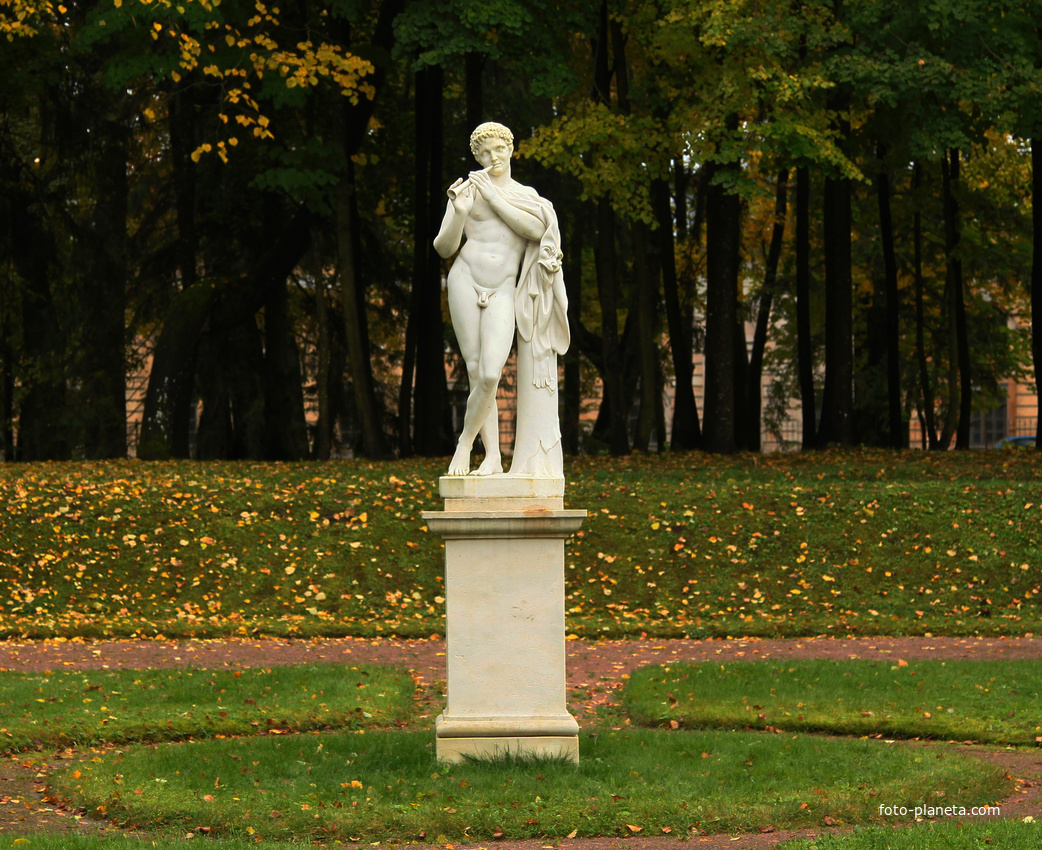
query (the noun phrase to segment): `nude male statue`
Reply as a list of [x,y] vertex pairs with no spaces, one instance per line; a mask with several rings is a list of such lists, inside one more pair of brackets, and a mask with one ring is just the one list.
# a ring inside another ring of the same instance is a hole
[[471,454],[476,436],[480,433],[486,454],[475,474],[488,475],[503,472],[499,440],[496,396],[500,376],[510,353],[515,329],[515,289],[521,264],[530,243],[538,244],[548,229],[544,220],[508,197],[539,201],[538,192],[511,179],[513,135],[504,125],[488,122],[477,127],[471,137],[471,150],[482,169],[454,182],[449,191],[450,200],[434,246],[440,256],[447,259],[460,249],[446,280],[451,320],[468,371],[470,390],[462,431],[447,475],[467,475],[470,471]]

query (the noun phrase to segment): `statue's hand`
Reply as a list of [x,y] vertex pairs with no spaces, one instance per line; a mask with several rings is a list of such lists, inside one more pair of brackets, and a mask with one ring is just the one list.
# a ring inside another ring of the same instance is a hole
[[[453,207],[456,212],[463,215],[468,215],[472,209],[476,196],[476,194],[467,180],[468,185],[464,185],[465,182],[463,178],[458,178],[449,188],[449,195]],[[452,191],[462,186],[461,190],[457,192]]]
[[470,172],[469,179],[471,183],[478,191],[485,200],[489,202],[493,201],[498,194],[497,190],[486,170]]

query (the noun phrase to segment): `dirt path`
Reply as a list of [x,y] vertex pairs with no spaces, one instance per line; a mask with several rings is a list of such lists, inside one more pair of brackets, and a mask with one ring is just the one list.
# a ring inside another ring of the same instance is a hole
[[[977,659],[998,661],[1021,658],[1042,659],[1042,638],[885,638],[839,639],[816,638],[801,640],[707,640],[573,641],[568,644],[569,704],[580,720],[612,700],[626,673],[649,664],[678,662],[829,658],[834,659]],[[82,642],[65,640],[0,644],[0,670],[35,672],[51,670],[142,668],[197,666],[212,668],[311,663],[384,664],[408,668],[422,684],[433,685],[445,679],[445,645],[442,640],[342,639],[303,641],[234,639],[228,640]],[[22,756],[14,756],[0,763],[0,836],[21,835],[36,831],[111,830],[103,824],[78,817],[51,804],[46,797],[46,767]],[[1002,817],[1042,816],[1042,753],[974,748],[976,753],[999,764],[1019,782],[1017,794],[1002,803]],[[677,836],[636,837],[495,843],[491,846],[513,850],[540,850],[551,845],[562,850],[659,849],[676,842]],[[693,847],[720,850],[725,847],[768,848],[793,837],[820,834],[818,829],[737,836],[688,836]]]

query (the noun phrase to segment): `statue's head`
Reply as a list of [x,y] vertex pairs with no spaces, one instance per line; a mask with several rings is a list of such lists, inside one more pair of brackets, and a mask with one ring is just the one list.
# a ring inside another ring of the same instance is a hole
[[483,142],[493,138],[502,139],[509,145],[512,154],[514,140],[512,132],[504,125],[494,122],[487,122],[478,126],[470,136],[470,147],[473,155],[477,158]]

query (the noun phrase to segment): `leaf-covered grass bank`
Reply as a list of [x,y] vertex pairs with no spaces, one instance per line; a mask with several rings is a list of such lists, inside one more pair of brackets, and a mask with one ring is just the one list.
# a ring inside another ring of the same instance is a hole
[[232,670],[184,669],[54,672],[36,675],[0,671],[0,750],[20,750],[32,747],[52,748],[148,741],[153,742],[230,735],[281,734],[318,729],[356,729],[391,725],[405,720],[414,710],[415,685],[407,672],[387,667],[334,665],[329,664]]
[[927,751],[870,741],[723,732],[606,731],[582,737],[579,767],[559,762],[441,765],[435,761],[431,731],[240,738],[172,745],[134,746],[74,764],[49,777],[53,792],[73,805],[130,827],[197,832],[240,838],[430,841],[483,841],[500,838],[656,835],[753,831],[768,826],[777,828],[886,821],[878,810],[880,801],[906,806],[985,806],[1008,795],[1011,785],[1001,769],[955,751]]
[[1042,719],[1037,711],[1042,697],[1042,661],[1006,661],[1001,664],[981,661],[905,661],[895,658],[891,662],[811,660],[803,661],[684,664],[644,667],[634,672],[623,690],[623,705],[636,723],[688,728],[711,727],[822,732],[832,734],[937,739],[1035,747],[1042,741]]
[[[591,511],[583,529],[566,543],[568,629],[581,636],[686,636],[849,634],[1021,634],[1042,632],[1038,595],[1042,590],[1042,460],[1036,452],[862,452],[726,457],[691,454],[576,459],[567,463],[567,506]],[[443,631],[442,544],[426,527],[419,512],[441,509],[436,485],[445,461],[411,460],[385,463],[341,462],[295,464],[136,462],[5,465],[0,473],[0,635],[17,637],[269,634],[425,636]]]

